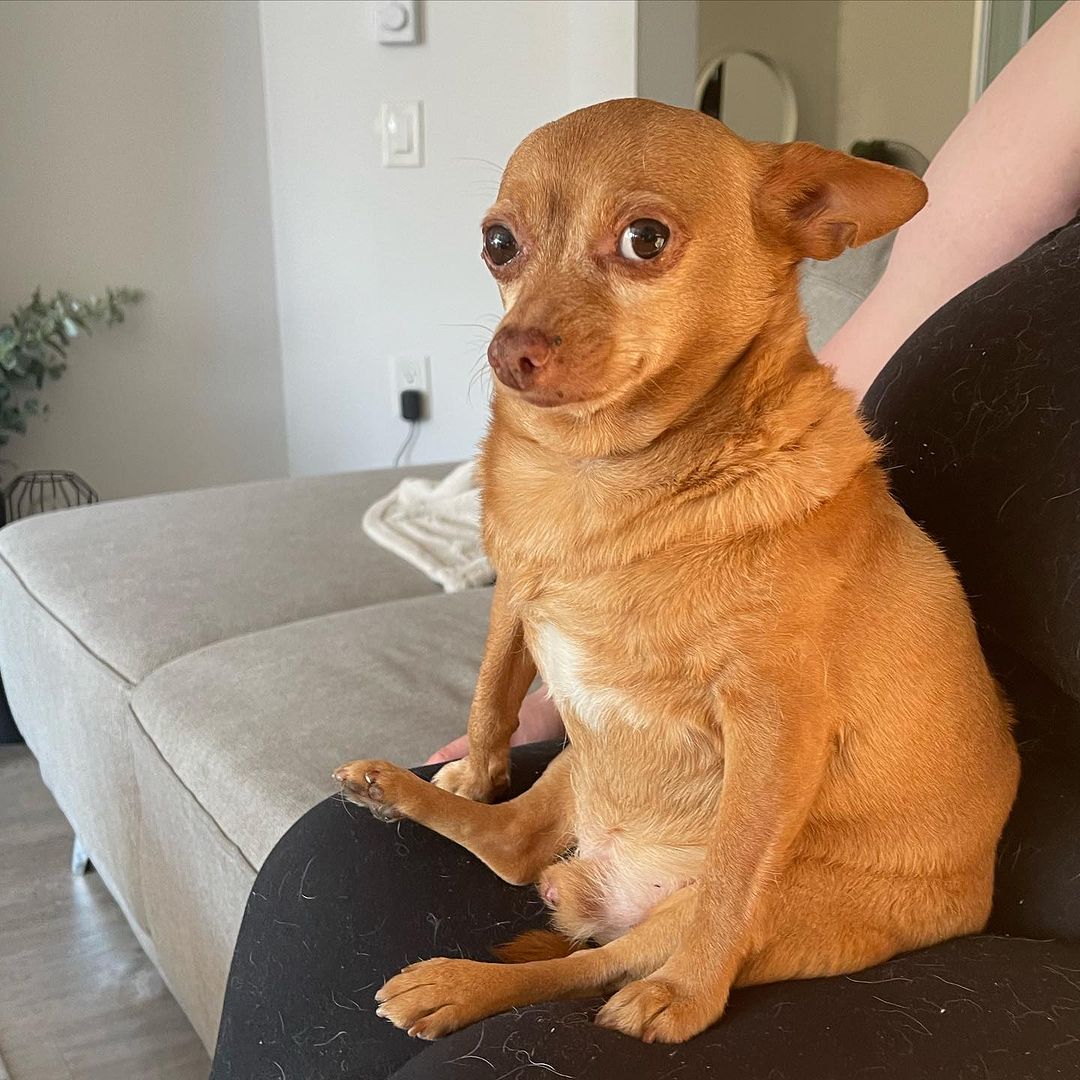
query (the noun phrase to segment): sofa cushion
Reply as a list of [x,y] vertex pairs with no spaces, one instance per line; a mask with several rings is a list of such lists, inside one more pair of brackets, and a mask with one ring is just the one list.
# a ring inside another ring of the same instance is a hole
[[[372,543],[361,530],[364,510],[401,480],[397,469],[249,484],[113,502],[28,518],[0,531],[0,555],[29,594],[97,657],[131,684],[167,661],[215,641],[307,617],[405,597],[436,593],[437,586],[402,560]],[[442,477],[450,465],[415,468],[409,475]]]
[[300,815],[335,789],[330,774],[338,764],[357,757],[377,756],[412,766],[464,728],[486,633],[490,589],[375,605],[285,625],[220,642],[173,661],[149,675],[132,694],[132,715],[176,776],[256,869],[280,836]]

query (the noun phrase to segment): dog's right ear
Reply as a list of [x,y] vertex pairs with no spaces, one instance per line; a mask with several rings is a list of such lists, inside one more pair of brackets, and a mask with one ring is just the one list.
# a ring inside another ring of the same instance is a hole
[[756,210],[760,227],[790,248],[795,258],[829,259],[890,232],[914,216],[927,202],[927,190],[921,179],[906,170],[853,157],[838,151],[828,150],[811,143],[798,142],[779,145],[759,144],[766,160],[766,171],[758,196]]

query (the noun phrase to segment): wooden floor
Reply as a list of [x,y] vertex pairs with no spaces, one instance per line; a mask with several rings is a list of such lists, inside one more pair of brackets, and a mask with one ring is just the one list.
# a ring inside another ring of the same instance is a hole
[[21,1080],[206,1080],[210,1064],[198,1038],[132,935],[121,912],[95,873],[74,879],[69,872],[72,832],[41,780],[33,756],[23,747],[0,746],[0,1079]]

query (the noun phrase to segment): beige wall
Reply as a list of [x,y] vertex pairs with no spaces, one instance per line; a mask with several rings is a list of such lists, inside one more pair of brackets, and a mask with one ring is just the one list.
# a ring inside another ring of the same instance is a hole
[[931,158],[967,111],[974,13],[974,0],[845,0],[840,4],[837,144],[846,150],[855,139],[887,137],[908,143]]
[[698,62],[698,0],[637,0],[636,48],[637,52],[636,95],[687,108],[695,108],[694,94]]
[[793,83],[799,106],[798,138],[834,146],[836,125],[837,83],[837,30],[840,5],[838,0],[701,0],[699,12],[699,52],[700,66],[722,53],[739,50],[757,51],[768,55],[786,70]]
[[150,296],[127,323],[76,343],[65,379],[46,388],[53,415],[8,444],[0,476],[8,480],[17,466],[73,468],[109,497],[283,474],[286,466],[257,7],[250,2],[63,2],[0,2],[0,310],[5,314],[37,285],[88,293],[110,284],[143,285]]
[[699,57],[702,64],[721,53],[736,50],[762,51],[786,69],[795,87],[800,115],[798,137],[847,149],[855,139],[885,137],[908,142],[931,158],[967,110],[975,0],[701,0],[699,15]]

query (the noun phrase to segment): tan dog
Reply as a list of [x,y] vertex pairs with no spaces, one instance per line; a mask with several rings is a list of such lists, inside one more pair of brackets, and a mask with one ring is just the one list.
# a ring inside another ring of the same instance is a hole
[[[596,1020],[645,1040],[684,1041],[719,1018],[733,985],[851,972],[905,951],[982,928],[989,913],[996,843],[1014,796],[1019,768],[1007,708],[984,662],[963,592],[945,557],[894,503],[851,399],[810,353],[796,293],[799,260],[829,257],[891,231],[922,208],[926,189],[913,175],[806,144],[749,144],[706,116],[636,99],[589,107],[534,132],[513,155],[485,227],[485,254],[507,307],[488,354],[499,381],[482,458],[485,540],[498,574],[486,651],[469,721],[470,757],[446,766],[431,784],[386,762],[356,761],[336,773],[352,798],[386,816],[408,816],[467,847],[508,882],[538,882],[562,936],[531,934],[506,948],[504,964],[438,958],[409,967],[378,991],[379,1013],[411,1034],[432,1039],[508,1007],[618,988]],[[508,741],[537,666],[561,710],[571,742],[530,791],[507,803],[486,806],[508,783]]]

